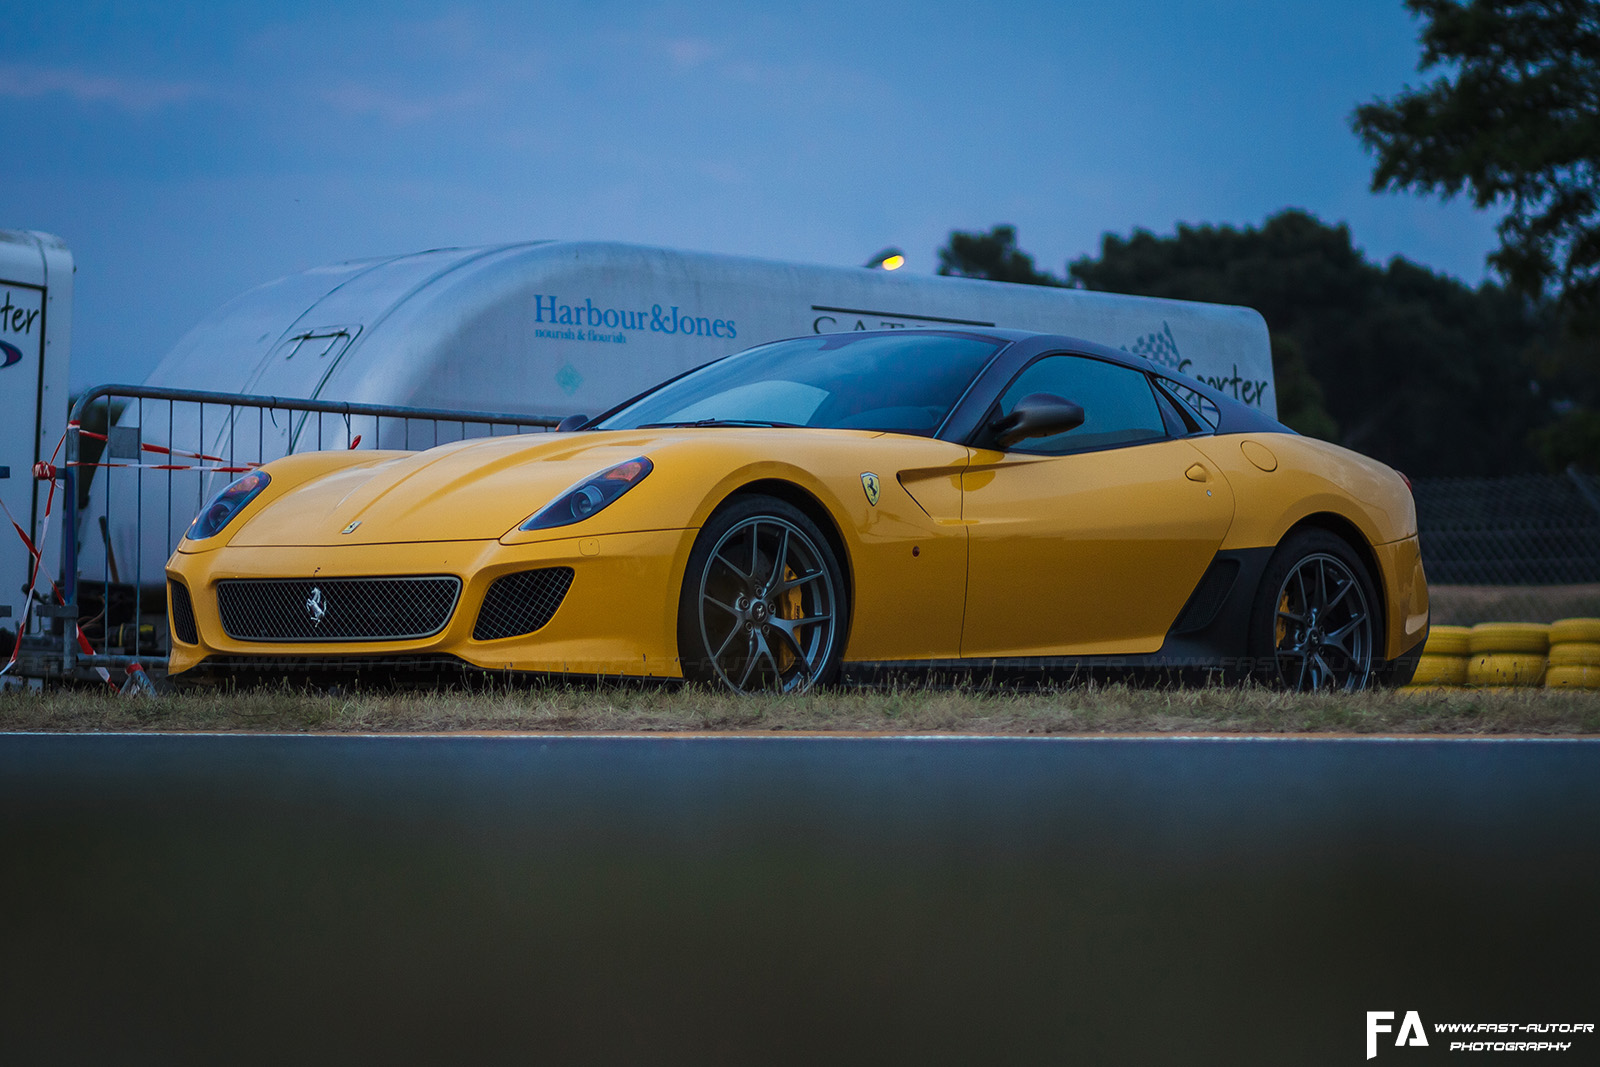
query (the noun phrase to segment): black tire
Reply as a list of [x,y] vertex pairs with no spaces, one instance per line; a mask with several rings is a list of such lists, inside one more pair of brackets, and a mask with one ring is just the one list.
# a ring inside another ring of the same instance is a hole
[[1304,529],[1291,534],[1277,548],[1263,573],[1252,610],[1249,649],[1259,679],[1270,686],[1299,690],[1360,690],[1373,683],[1385,662],[1379,656],[1383,641],[1381,604],[1367,567],[1347,542],[1325,529]]
[[798,693],[834,680],[842,656],[849,619],[848,596],[835,552],[816,524],[799,509],[773,496],[738,496],[718,510],[697,536],[685,573],[677,623],[680,664],[686,679],[739,692],[763,690]]

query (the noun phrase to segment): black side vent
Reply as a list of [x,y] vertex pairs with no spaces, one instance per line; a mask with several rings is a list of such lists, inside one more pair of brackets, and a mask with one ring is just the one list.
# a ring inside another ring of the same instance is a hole
[[185,585],[177,581],[169,581],[170,599],[171,604],[170,623],[171,632],[180,641],[187,644],[198,644],[197,628],[190,594]]
[[474,628],[473,639],[480,641],[495,640],[532,633],[548,623],[562,602],[570,587],[574,573],[571,567],[555,567],[512,573],[496,579],[487,592]]
[[1228,596],[1240,571],[1240,563],[1237,559],[1216,558],[1199,582],[1173,628],[1174,634],[1184,634],[1203,630],[1212,623]]

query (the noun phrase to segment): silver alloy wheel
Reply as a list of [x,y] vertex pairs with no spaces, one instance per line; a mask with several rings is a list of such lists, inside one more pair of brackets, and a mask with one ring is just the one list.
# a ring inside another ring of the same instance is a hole
[[802,528],[779,516],[761,515],[745,519],[728,529],[713,547],[697,582],[697,612],[701,638],[717,678],[736,691],[770,689],[799,693],[811,688],[839,636],[839,597],[822,550]]
[[1325,552],[1306,555],[1290,569],[1278,592],[1274,625],[1274,650],[1279,678],[1289,688],[1302,691],[1323,689],[1356,690],[1365,688],[1371,676],[1374,636],[1373,621],[1361,581],[1344,561]]

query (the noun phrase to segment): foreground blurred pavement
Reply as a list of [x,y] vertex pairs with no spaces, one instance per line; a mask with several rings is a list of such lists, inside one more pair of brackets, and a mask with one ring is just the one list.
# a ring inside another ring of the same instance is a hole
[[[670,738],[0,735],[0,856],[4,856],[0,1037],[7,1063],[340,1062],[846,1062],[1360,1063],[1367,1010],[1416,1011],[1425,1022],[1484,1019],[1597,1023],[1600,741]],[[1381,1049],[1392,1062],[1422,1063],[1448,1054],[1438,1038],[1427,1048]]]

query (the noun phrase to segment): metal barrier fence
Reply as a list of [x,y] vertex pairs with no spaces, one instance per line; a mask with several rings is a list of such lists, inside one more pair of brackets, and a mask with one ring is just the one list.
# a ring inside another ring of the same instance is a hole
[[[293,453],[331,449],[419,449],[461,439],[553,429],[560,417],[310,400],[106,384],[85,392],[73,406],[59,470],[62,537],[58,603],[36,605],[37,616],[62,619],[57,669],[70,678],[86,669],[163,665],[166,656],[165,615],[165,564],[194,515],[217,490],[256,466]],[[98,404],[107,405],[106,433],[84,429],[84,417]],[[90,460],[87,441],[103,445]]]
[[1482,585],[1538,585],[1600,582],[1600,479],[1572,468],[1560,475],[1489,478],[1418,479],[1414,486],[1425,566],[1431,583]]
[[1423,561],[1432,592],[1435,623],[1470,623],[1495,620],[1547,622],[1559,617],[1600,614],[1600,479],[1571,467],[1564,474],[1482,478],[1417,479],[1414,486]]

